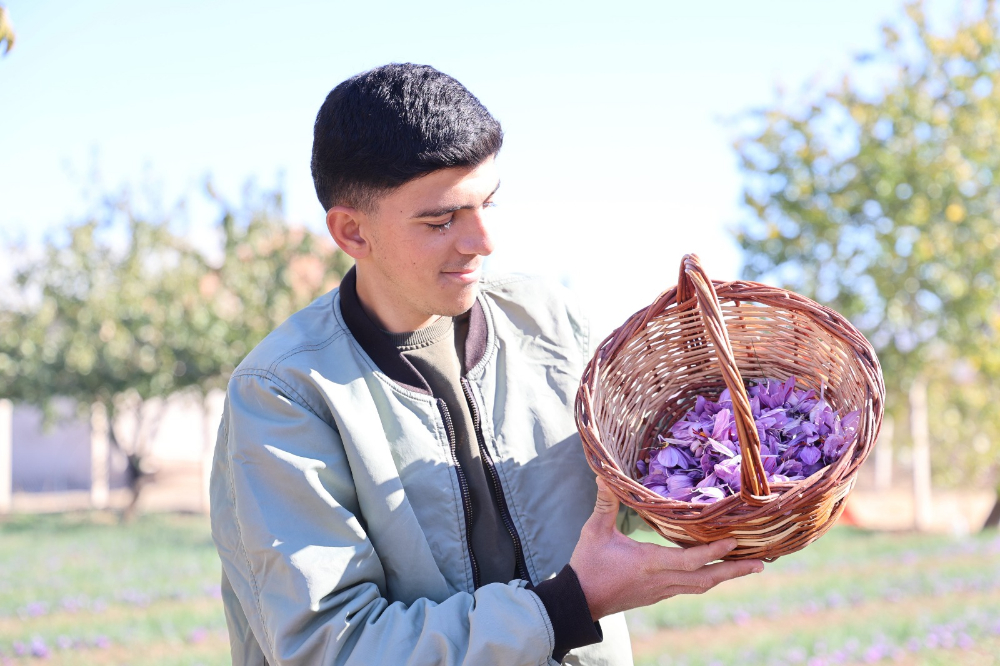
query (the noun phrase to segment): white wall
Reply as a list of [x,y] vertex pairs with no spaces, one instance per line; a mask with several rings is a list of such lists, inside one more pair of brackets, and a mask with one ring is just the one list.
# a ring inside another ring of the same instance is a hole
[[[13,412],[12,473],[12,488],[14,492],[54,492],[89,489],[91,482],[91,445],[89,417],[79,418],[70,400],[55,399],[57,418],[49,427],[44,426],[41,410],[25,405],[15,405]],[[155,469],[157,462],[198,462],[210,458],[218,424],[221,418],[224,393],[219,391],[209,394],[207,418],[199,398],[190,394],[174,395],[166,401],[152,400],[145,407],[142,427],[146,436],[153,435],[149,451],[149,465]],[[125,486],[125,457],[112,448],[110,458],[110,488],[120,488]],[[116,432],[126,440],[134,435],[137,421],[133,415],[124,414],[116,421]],[[159,423],[153,433],[151,425],[158,417]]]

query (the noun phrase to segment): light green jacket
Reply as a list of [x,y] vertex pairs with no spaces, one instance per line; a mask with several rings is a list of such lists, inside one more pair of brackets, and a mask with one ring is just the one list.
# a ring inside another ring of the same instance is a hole
[[[444,424],[433,399],[394,382],[375,365],[344,323],[337,289],[292,316],[250,353],[230,379],[211,480],[212,531],[223,565],[223,596],[235,663],[282,665],[550,665],[554,642],[551,622],[538,596],[521,580],[473,587],[461,498]],[[583,454],[571,409],[589,346],[586,322],[560,291],[524,277],[483,282],[479,299],[487,322],[486,353],[468,375],[477,404],[482,405],[482,432],[497,469],[533,584],[550,578],[566,564],[595,502],[596,486]],[[624,619],[619,615],[601,619],[604,642],[571,651],[563,664],[616,665],[633,663]]]

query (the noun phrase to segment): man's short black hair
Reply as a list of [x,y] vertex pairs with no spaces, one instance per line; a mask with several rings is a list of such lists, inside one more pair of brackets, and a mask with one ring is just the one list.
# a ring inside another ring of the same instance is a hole
[[315,120],[311,169],[318,198],[326,211],[337,205],[346,205],[371,211],[380,196],[411,180],[443,168],[475,166],[499,152],[503,136],[500,125],[476,97],[455,79],[429,66],[406,63],[386,65],[355,76],[338,85],[329,93]]

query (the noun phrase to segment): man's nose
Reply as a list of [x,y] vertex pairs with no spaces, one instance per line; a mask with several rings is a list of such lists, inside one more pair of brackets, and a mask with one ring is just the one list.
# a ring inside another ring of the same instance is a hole
[[484,211],[475,211],[472,215],[461,239],[458,248],[461,253],[488,256],[494,251],[494,243],[488,228],[489,220],[488,215],[484,215]]

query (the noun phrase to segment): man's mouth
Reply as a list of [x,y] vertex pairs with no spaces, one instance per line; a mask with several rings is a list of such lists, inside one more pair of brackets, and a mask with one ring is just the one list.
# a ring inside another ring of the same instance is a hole
[[442,271],[442,273],[452,279],[465,283],[471,283],[477,281],[479,277],[481,268],[479,265],[474,267],[465,267]]

